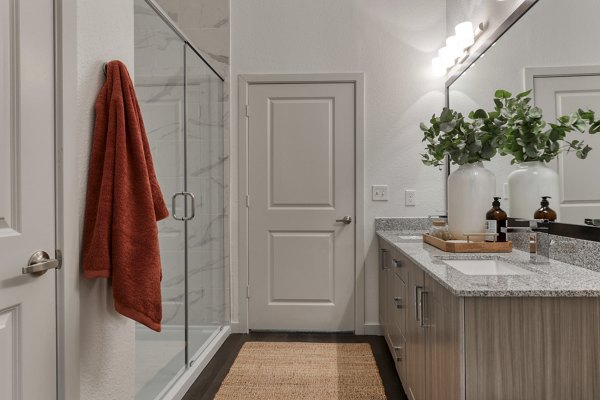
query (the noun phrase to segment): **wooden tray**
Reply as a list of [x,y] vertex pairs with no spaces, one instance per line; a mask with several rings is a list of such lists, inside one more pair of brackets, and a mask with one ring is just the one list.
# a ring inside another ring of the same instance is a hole
[[504,242],[463,242],[445,241],[436,237],[427,234],[423,234],[423,241],[445,252],[462,253],[497,253],[512,252],[512,241]]

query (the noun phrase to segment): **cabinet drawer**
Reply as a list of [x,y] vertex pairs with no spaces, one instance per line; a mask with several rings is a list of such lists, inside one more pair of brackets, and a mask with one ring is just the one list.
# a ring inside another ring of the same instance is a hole
[[406,362],[406,341],[403,335],[401,334],[395,325],[389,332],[389,338],[388,342],[390,346],[391,355],[392,355],[397,372],[402,382],[406,382],[407,363]]
[[408,304],[407,291],[407,286],[405,282],[403,282],[397,274],[392,274],[392,281],[390,284],[391,289],[389,295],[390,299],[391,319],[390,323],[394,324],[402,335],[406,334],[406,318]]

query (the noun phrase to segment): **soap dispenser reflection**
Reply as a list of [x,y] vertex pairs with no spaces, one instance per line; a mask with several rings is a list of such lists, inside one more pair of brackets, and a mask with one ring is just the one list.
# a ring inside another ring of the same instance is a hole
[[549,202],[547,199],[552,198],[549,196],[542,196],[541,206],[534,214],[534,219],[550,221],[555,221],[557,218],[557,214],[554,210],[549,207]]

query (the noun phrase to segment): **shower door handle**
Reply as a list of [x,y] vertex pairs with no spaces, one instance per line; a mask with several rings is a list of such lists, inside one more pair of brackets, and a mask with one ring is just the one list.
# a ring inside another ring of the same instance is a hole
[[[181,221],[187,221],[193,219],[195,216],[195,197],[192,193],[188,192],[178,192],[172,195],[172,215],[174,219]],[[178,196],[190,197],[191,201],[191,212],[190,216],[187,216],[187,202],[185,205],[185,217],[178,217],[176,213],[176,200]]]

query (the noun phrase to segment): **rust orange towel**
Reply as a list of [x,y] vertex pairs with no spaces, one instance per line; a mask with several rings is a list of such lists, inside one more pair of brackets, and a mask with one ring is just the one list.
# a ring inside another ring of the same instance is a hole
[[168,214],[154,170],[149,146],[139,106],[132,81],[124,64],[119,61],[111,61],[107,67],[106,80],[100,91],[95,104],[96,116],[89,168],[83,239],[83,269],[85,278],[111,277],[115,309],[121,314],[137,321],[156,331],[161,330],[162,310],[160,282],[162,278],[157,225],[156,221],[166,218]]

